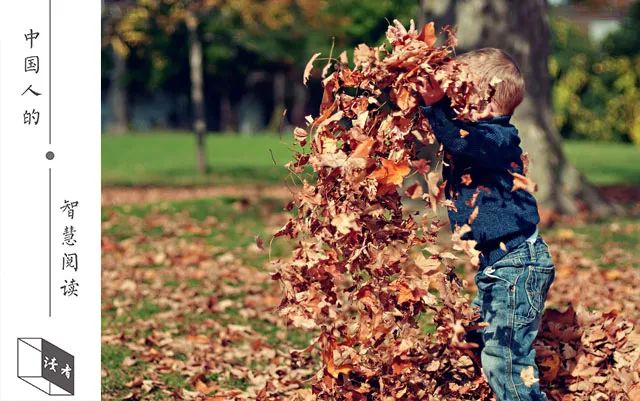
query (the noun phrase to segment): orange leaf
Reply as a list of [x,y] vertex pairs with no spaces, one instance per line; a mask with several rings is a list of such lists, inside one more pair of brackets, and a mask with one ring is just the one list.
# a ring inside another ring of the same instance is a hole
[[405,160],[397,164],[394,161],[386,159],[381,159],[382,167],[371,173],[371,176],[376,179],[379,183],[387,185],[393,184],[394,185],[401,185],[405,176],[410,172],[409,163]]
[[430,22],[424,25],[420,33],[417,37],[417,39],[422,41],[426,43],[429,47],[433,47],[437,39],[435,31],[435,27],[434,22]]
[[470,174],[465,174],[461,176],[461,180],[462,184],[467,185],[467,186],[471,184],[472,183],[472,179]]
[[393,361],[392,365],[392,369],[394,374],[396,375],[400,375],[404,369],[410,368],[415,364],[411,361],[403,360],[397,357]]
[[350,157],[368,158],[373,144],[374,143],[374,139],[369,137],[357,145],[356,149],[351,153]]
[[417,105],[417,101],[415,96],[405,87],[401,87],[395,95],[396,97],[396,103],[401,110],[409,110]]
[[210,341],[209,337],[205,335],[200,334],[198,335],[187,335],[186,337],[187,341],[195,343],[204,344],[206,344],[210,342]]
[[200,380],[198,380],[195,384],[195,389],[201,393],[202,393],[206,394],[210,392],[210,390],[208,386],[203,382]]

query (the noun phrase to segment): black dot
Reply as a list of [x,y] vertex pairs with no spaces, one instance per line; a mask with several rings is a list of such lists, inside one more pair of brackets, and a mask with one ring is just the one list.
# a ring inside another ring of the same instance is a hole
[[46,158],[49,160],[52,160],[55,156],[55,155],[52,151],[48,151],[46,154]]

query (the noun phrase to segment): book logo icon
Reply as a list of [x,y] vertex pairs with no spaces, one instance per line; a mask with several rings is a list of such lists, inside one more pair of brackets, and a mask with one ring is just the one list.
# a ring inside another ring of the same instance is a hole
[[17,347],[18,369],[17,376],[21,379],[49,395],[74,395],[74,356],[46,340],[38,337],[22,337],[17,339]]

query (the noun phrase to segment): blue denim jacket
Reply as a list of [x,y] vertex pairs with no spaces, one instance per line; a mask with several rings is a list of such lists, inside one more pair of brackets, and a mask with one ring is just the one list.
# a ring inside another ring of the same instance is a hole
[[[518,131],[510,122],[510,116],[500,116],[476,122],[466,122],[454,118],[455,114],[449,105],[449,101],[447,97],[431,106],[421,106],[421,110],[426,117],[438,140],[443,145],[446,152],[443,168],[443,177],[446,181],[445,196],[454,202],[455,210],[448,210],[452,229],[468,224],[476,206],[479,212],[470,224],[471,230],[463,239],[474,239],[477,243],[476,248],[482,252],[481,261],[486,264],[493,263],[518,246],[533,233],[539,221],[539,216],[536,201],[532,194],[522,189],[513,190],[514,180],[513,174],[524,174],[524,169]],[[461,131],[467,131],[466,135],[461,135]],[[463,175],[471,179],[462,179]]]

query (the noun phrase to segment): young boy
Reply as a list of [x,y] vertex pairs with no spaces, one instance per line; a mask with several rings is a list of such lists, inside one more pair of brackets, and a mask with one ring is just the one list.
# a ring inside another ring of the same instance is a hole
[[[539,216],[536,202],[532,194],[522,189],[514,189],[514,174],[524,175],[518,131],[509,121],[514,110],[522,101],[524,94],[524,80],[518,67],[506,52],[494,48],[485,48],[460,55],[457,59],[476,76],[478,85],[486,87],[493,77],[499,78],[492,100],[486,108],[473,116],[474,122],[464,122],[456,119],[447,99],[434,81],[422,94],[426,106],[420,106],[445,151],[443,177],[446,181],[445,195],[453,200],[457,210],[448,210],[452,229],[470,223],[471,231],[462,238],[477,241],[476,249],[481,252],[480,263],[475,279],[478,291],[472,304],[480,308],[480,318],[489,325],[481,330],[481,358],[483,373],[500,401],[548,400],[540,389],[533,342],[537,334],[548,290],[555,276],[555,268],[547,245],[538,233]],[[476,205],[478,209],[475,219],[471,217]]]

